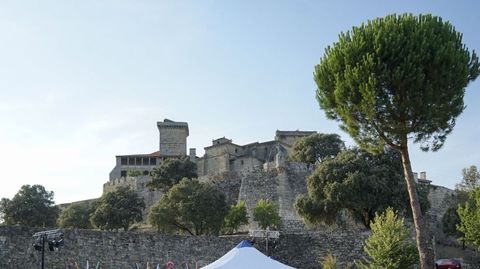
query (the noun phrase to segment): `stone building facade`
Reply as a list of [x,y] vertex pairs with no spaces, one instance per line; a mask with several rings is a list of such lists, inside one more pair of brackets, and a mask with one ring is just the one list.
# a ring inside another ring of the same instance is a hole
[[[188,124],[185,122],[177,122],[167,119],[162,122],[157,122],[157,126],[159,131],[159,150],[152,153],[144,154],[116,155],[116,164],[110,173],[109,178],[109,182],[114,182],[119,179],[127,177],[129,171],[138,171],[145,176],[149,176],[150,171],[154,168],[159,166],[164,159],[169,158],[179,158],[187,156],[187,138],[189,134]],[[193,160],[195,156],[195,150],[191,149],[189,154],[193,154]]]
[[[199,158],[196,157],[196,151],[193,147],[189,151],[190,160],[197,163],[198,171],[198,176],[213,175],[228,172],[238,172],[262,165],[267,162],[273,162],[278,154],[285,155],[290,151],[294,142],[299,139],[317,132],[312,131],[278,131],[277,129],[274,140],[260,143],[256,142],[245,145],[238,145],[225,137],[213,140],[211,146],[204,147],[205,153],[203,157]],[[148,154],[140,154],[116,155],[116,164],[110,173],[109,178],[109,183],[115,183],[118,179],[127,177],[129,171],[133,170],[138,171],[144,176],[148,176],[153,168],[157,167],[167,158],[181,158],[187,156],[187,138],[189,134],[188,122],[177,122],[167,119],[156,123],[159,131],[159,150]]]
[[197,160],[198,175],[201,176],[213,175],[228,172],[239,172],[262,166],[266,163],[273,162],[285,157],[291,150],[293,143],[299,139],[317,133],[313,131],[277,131],[274,140],[265,142],[256,142],[245,145],[238,145],[232,142],[232,140],[224,137],[212,141],[212,145],[204,148],[205,152],[204,156]]

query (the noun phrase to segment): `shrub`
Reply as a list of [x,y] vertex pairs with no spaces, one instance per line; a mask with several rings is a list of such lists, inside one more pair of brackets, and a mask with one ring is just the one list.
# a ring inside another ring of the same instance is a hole
[[370,257],[364,261],[356,264],[363,269],[376,269],[380,268],[399,269],[412,268],[414,264],[418,263],[418,254],[414,243],[409,237],[409,231],[405,225],[403,218],[397,218],[397,214],[390,208],[380,215],[376,214],[374,221],[371,224],[372,234],[365,242],[364,251]]

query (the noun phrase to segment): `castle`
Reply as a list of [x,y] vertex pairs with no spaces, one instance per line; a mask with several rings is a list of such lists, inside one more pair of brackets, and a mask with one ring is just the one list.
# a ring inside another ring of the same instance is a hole
[[[278,204],[283,223],[291,222],[300,223],[300,219],[293,208],[294,199],[298,195],[306,192],[305,178],[314,168],[306,164],[288,162],[286,158],[296,140],[317,133],[313,131],[276,131],[274,140],[263,142],[256,142],[244,145],[235,144],[232,140],[224,137],[213,140],[211,145],[204,148],[206,153],[201,157],[196,157],[196,149],[190,148],[187,156],[187,138],[189,134],[188,124],[167,119],[157,123],[160,137],[159,142],[159,150],[151,153],[146,154],[116,155],[116,164],[110,173],[108,182],[103,185],[103,192],[111,190],[119,186],[128,186],[136,191],[138,195],[144,199],[146,206],[145,214],[149,213],[149,208],[159,200],[163,195],[161,191],[147,189],[147,183],[151,181],[150,173],[154,168],[158,168],[165,159],[188,157],[197,164],[197,172],[199,180],[215,184],[220,190],[224,192],[229,203],[236,203],[239,199],[247,201],[247,210],[249,215],[258,199],[270,199]],[[136,171],[135,176],[131,176],[129,171]]]
[[[238,145],[232,142],[232,140],[224,137],[213,140],[211,145],[204,148],[205,152],[204,157],[197,157],[195,148],[189,148],[189,159],[197,164],[197,173],[199,177],[204,176],[214,175],[226,172],[239,172],[263,165],[269,162],[280,162],[291,150],[293,143],[299,139],[317,133],[314,131],[281,131],[277,130],[274,140],[260,143],[256,142],[245,145]],[[181,158],[187,156],[187,138],[189,134],[188,124],[185,122],[177,122],[167,119],[162,122],[157,122],[160,137],[159,142],[159,150],[151,153],[145,154],[120,155],[116,156],[116,165],[110,173],[109,180],[111,182],[127,176],[129,171],[139,171],[147,177],[152,169],[160,166],[163,160],[170,158]]]
[[[256,142],[244,145],[235,144],[232,140],[224,137],[213,140],[211,145],[204,148],[205,152],[202,157],[196,156],[196,148],[190,148],[187,156],[187,138],[189,134],[188,123],[166,119],[156,123],[159,131],[159,150],[152,153],[144,154],[120,155],[116,156],[116,164],[110,173],[109,181],[103,185],[103,192],[111,190],[119,186],[128,186],[144,199],[146,206],[144,214],[147,215],[151,206],[155,204],[163,195],[162,191],[147,189],[147,185],[152,179],[149,174],[154,168],[158,168],[165,159],[174,158],[188,158],[197,165],[197,174],[200,181],[212,183],[226,195],[227,202],[232,204],[240,200],[246,201],[247,211],[250,216],[256,202],[261,199],[269,199],[278,205],[284,231],[300,231],[306,228],[293,206],[295,199],[298,195],[307,193],[306,178],[313,170],[315,166],[302,163],[291,162],[287,158],[295,141],[316,133],[315,131],[276,131],[274,140],[263,142]],[[414,173],[415,180],[419,183],[429,184],[424,171],[419,174]],[[250,229],[256,228],[256,223],[250,223]],[[131,175],[130,171],[136,171],[135,175]]]

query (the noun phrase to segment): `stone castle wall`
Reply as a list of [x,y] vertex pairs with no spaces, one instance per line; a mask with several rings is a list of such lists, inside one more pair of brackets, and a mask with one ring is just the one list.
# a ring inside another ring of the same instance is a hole
[[[146,262],[155,265],[159,263],[163,265],[170,260],[174,262],[177,268],[183,268],[182,264],[188,262],[191,269],[197,261],[199,266],[203,266],[219,258],[248,236],[215,237],[211,236],[181,236],[163,235],[156,233],[107,232],[88,230],[75,230],[63,229],[65,244],[58,252],[45,251],[46,268],[55,269],[74,268],[75,261],[84,267],[88,259],[92,269],[100,260],[102,268],[110,269],[127,268],[134,268],[137,262],[141,268],[146,268]],[[362,257],[362,241],[369,235],[365,233],[356,234],[344,231],[318,231],[304,234],[282,234],[275,246],[270,246],[269,255],[278,260],[296,268],[309,269],[318,268],[318,258],[326,255],[331,252],[342,263],[347,263]],[[40,260],[40,252],[33,249],[34,240],[32,235],[40,229],[16,226],[0,226],[0,269],[37,268]],[[258,238],[255,245],[259,250],[264,252],[265,242]]]
[[442,221],[443,217],[446,212],[455,202],[456,197],[455,191],[441,186],[430,185],[430,190],[428,194],[428,199],[430,203],[430,207],[428,212],[429,222],[431,225],[431,229],[437,241],[442,243],[449,244],[453,242],[443,233],[443,225]]
[[430,192],[429,190],[428,198],[430,202],[430,206],[429,213],[435,218],[434,221],[441,222],[443,216],[446,212],[449,207],[455,202],[455,191],[447,188],[446,187],[431,185]]
[[298,195],[307,193],[306,182],[306,178],[314,169],[305,164],[293,163],[287,162],[285,166],[280,167],[275,163],[265,163],[263,168],[256,167],[242,173],[240,177],[241,181],[240,187],[238,195],[238,200],[246,200],[247,211],[251,219],[249,229],[258,229],[257,225],[253,220],[252,212],[255,205],[260,199],[270,200],[278,206],[279,212],[282,222],[281,230],[289,233],[294,232],[305,231],[306,227],[294,208],[295,199]]
[[144,221],[146,221],[146,217],[150,211],[150,207],[160,200],[163,195],[163,192],[158,190],[151,190],[145,185],[152,180],[150,176],[139,176],[137,177],[122,177],[108,182],[103,185],[103,193],[113,190],[117,187],[122,186],[127,186],[136,192],[139,196],[143,198],[146,206],[143,213],[144,217]]
[[238,196],[238,200],[244,200],[246,205],[247,211],[250,221],[248,229],[258,229],[258,225],[253,221],[253,209],[257,202],[261,199],[269,200],[277,204],[278,200],[278,194],[277,190],[278,180],[278,173],[275,169],[269,170],[256,169],[258,170],[253,170],[248,173],[244,173],[241,177],[241,183]]
[[[299,233],[308,230],[294,208],[295,199],[300,195],[307,193],[306,179],[314,169],[314,165],[291,162],[285,162],[283,166],[278,166],[277,162],[268,162],[261,166],[247,167],[240,171],[234,171],[199,177],[199,181],[211,183],[224,193],[228,204],[235,204],[239,200],[245,200],[250,221],[249,226],[243,229],[258,229],[258,225],[253,220],[253,209],[258,200],[263,199],[270,200],[277,204],[282,222],[281,230],[290,233]],[[428,197],[431,205],[428,214],[431,220],[432,228],[438,241],[445,238],[442,232],[441,224],[443,215],[454,199],[454,192],[450,189],[438,186],[432,186]],[[128,186],[135,190],[139,196],[144,198],[146,206],[144,212],[145,222],[151,207],[163,196],[163,192],[157,190],[152,191],[145,187],[150,180],[149,176],[121,178],[111,181],[104,184],[104,192],[119,186]],[[344,218],[349,227],[358,231],[358,226],[349,218]]]

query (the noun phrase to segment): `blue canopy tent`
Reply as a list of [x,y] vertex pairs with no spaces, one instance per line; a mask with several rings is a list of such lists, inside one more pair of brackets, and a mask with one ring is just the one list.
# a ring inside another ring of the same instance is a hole
[[251,242],[244,240],[234,248],[228,252],[223,256],[217,260],[201,269],[295,269],[295,268],[285,265],[265,255],[252,246]]

